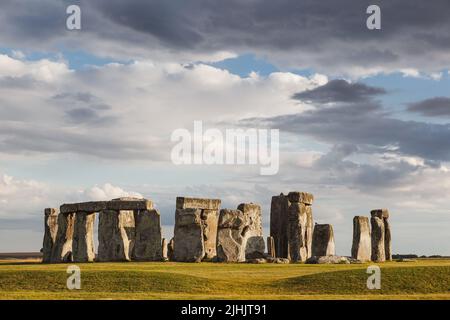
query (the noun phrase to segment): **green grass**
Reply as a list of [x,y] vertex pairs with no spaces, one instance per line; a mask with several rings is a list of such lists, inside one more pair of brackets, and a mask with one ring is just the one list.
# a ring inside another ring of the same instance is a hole
[[0,262],[0,299],[450,299],[450,260],[434,260],[428,259],[404,263],[394,262],[379,264],[382,273],[381,290],[368,290],[365,285],[369,275],[365,272],[368,264],[339,265],[271,264],[256,265],[250,264],[226,264],[204,263],[197,264],[181,263],[103,263],[77,264],[81,269],[82,290],[68,290],[65,285],[68,275],[64,264],[53,265],[25,262],[20,263]]

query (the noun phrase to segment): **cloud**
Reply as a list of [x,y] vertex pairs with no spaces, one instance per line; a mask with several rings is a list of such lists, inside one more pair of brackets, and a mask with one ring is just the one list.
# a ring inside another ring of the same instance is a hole
[[[344,102],[329,106],[319,104],[319,107],[299,113],[289,114],[266,118],[244,119],[243,124],[256,124],[265,125],[298,135],[302,137],[311,137],[319,141],[334,145],[350,144],[358,147],[362,151],[373,153],[391,152],[398,155],[415,156],[431,161],[450,161],[450,149],[441,147],[450,140],[450,124],[437,124],[415,121],[410,121],[393,118],[386,112],[380,103],[372,99],[361,101],[360,86],[347,84],[345,88],[349,91],[344,95],[352,97],[349,102]],[[330,95],[327,84],[311,92],[319,92],[319,102],[330,102],[332,97],[339,96],[337,101],[345,99],[333,91]],[[375,91],[377,88],[364,87],[366,91]],[[303,95],[301,93],[293,96]]]
[[450,66],[450,57],[446,54],[449,48],[450,38],[448,34],[450,23],[446,14],[450,8],[448,0],[435,0],[432,7],[419,0],[409,1],[407,6],[400,0],[379,3],[382,14],[382,30],[371,31],[366,28],[367,7],[378,2],[344,0],[337,2],[333,0],[283,0],[275,2],[268,0],[239,1],[201,0],[174,3],[162,0],[130,0],[126,2],[117,0],[79,1],[82,9],[82,30],[76,33],[65,30],[65,7],[68,2],[44,0],[37,3],[23,0],[2,1],[0,8],[0,21],[5,28],[0,36],[0,42],[9,47],[27,47],[34,50],[56,51],[60,48],[76,47],[101,56],[131,59],[151,58],[155,60],[197,61],[226,55],[241,54],[251,52],[267,58],[284,67],[309,68],[332,75],[348,75],[354,77],[397,71],[414,76],[420,73],[436,74]]
[[434,97],[417,102],[409,104],[407,110],[413,112],[421,114],[422,116],[431,117],[450,116],[450,98],[446,97]]
[[324,85],[311,90],[304,91],[304,92],[297,93],[292,97],[295,99],[319,103],[342,102],[358,102],[366,100],[376,95],[384,94],[387,92],[383,89],[369,86],[359,83],[350,83],[344,80],[338,79],[330,81]]

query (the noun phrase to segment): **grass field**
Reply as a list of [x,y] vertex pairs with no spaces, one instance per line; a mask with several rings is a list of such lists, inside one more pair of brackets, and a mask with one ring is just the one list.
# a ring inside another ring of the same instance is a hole
[[82,290],[68,290],[65,285],[68,276],[66,272],[67,264],[46,265],[30,261],[0,261],[0,299],[450,299],[450,260],[425,259],[412,262],[393,262],[378,264],[381,268],[381,290],[370,290],[366,288],[367,274],[366,269],[369,264],[335,265],[275,264],[229,264],[207,263],[194,264],[182,263],[133,263],[135,262],[77,264],[81,269]]

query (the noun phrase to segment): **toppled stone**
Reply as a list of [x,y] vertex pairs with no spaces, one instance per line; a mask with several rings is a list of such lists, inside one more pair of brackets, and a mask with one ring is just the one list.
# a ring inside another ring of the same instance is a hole
[[43,256],[42,262],[47,263],[51,262],[52,254],[52,250],[55,244],[57,234],[58,226],[58,218],[59,210],[55,208],[46,208],[44,212],[44,229],[43,250],[42,248]]
[[262,221],[261,208],[258,204],[250,203],[243,203],[238,206],[238,210],[242,211],[247,222],[247,227],[245,241],[245,258],[248,259],[263,258],[265,250],[265,244],[262,231]]
[[372,226],[371,235],[371,246],[372,244],[371,253],[371,260],[375,262],[383,262],[386,260],[385,251],[385,232],[383,219],[376,216],[371,216],[371,228]]
[[223,262],[241,262],[245,261],[245,255],[246,233],[249,231],[247,218],[242,211],[238,210],[222,209],[220,212],[218,228],[217,245],[217,260]]
[[154,209],[150,210],[139,210],[134,213],[135,227],[135,234],[134,253],[133,258],[138,261],[160,261],[163,257],[163,249],[161,245],[161,234],[160,215],[158,211]]
[[348,257],[332,255],[333,256],[313,256],[307,259],[306,262],[308,264],[350,264],[350,260]]
[[328,224],[316,224],[314,228],[313,238],[312,245],[312,256],[324,256],[335,255],[335,251],[334,234],[332,225]]
[[202,209],[197,209],[188,208],[184,209],[177,209],[175,216],[174,245],[174,250],[173,257],[175,261],[184,262],[201,262],[205,255],[203,231],[201,217]]
[[371,259],[371,235],[369,221],[368,217],[359,216],[355,216],[353,220],[353,240],[351,252],[352,254],[352,258],[356,259],[363,262],[370,261]]
[[75,221],[73,239],[73,247],[72,253],[74,262],[93,262],[95,258],[94,237],[94,228],[95,214],[86,212],[77,212],[75,215]]
[[289,264],[290,262],[290,260],[285,258],[279,258],[267,257],[266,259],[268,263],[283,264]]
[[114,210],[102,210],[99,214],[99,226],[98,237],[99,241],[98,252],[98,261],[130,261],[133,254],[135,239],[135,227],[134,212],[129,210],[122,210],[118,211]]
[[270,215],[270,234],[274,240],[275,250],[276,256],[284,258],[289,258],[288,243],[288,215],[289,201],[286,195],[281,194],[278,196],[272,196]]
[[72,249],[74,229],[75,219],[75,213],[68,213],[66,214],[58,214],[58,228],[55,243],[52,249],[51,260],[52,263],[65,262],[72,262]]
[[247,263],[256,264],[263,264],[267,263],[267,260],[263,258],[253,258],[255,259],[250,259],[246,260]]

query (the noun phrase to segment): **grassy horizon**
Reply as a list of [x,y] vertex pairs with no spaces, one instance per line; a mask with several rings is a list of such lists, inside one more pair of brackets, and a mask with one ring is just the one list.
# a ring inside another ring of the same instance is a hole
[[390,262],[377,264],[381,269],[381,290],[370,290],[365,287],[368,276],[366,272],[367,266],[375,264],[327,265],[288,264],[240,264],[153,262],[131,262],[75,264],[81,268],[81,290],[67,290],[66,281],[69,275],[66,271],[68,264],[42,264],[38,262],[22,261],[0,261],[0,299],[450,299],[450,259],[420,259],[414,262]]

